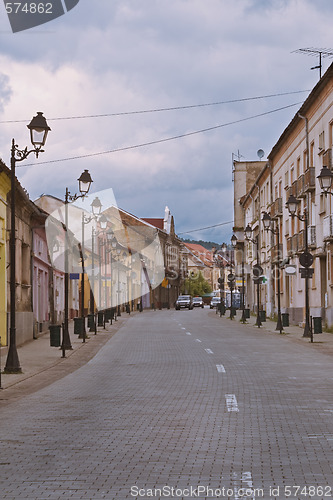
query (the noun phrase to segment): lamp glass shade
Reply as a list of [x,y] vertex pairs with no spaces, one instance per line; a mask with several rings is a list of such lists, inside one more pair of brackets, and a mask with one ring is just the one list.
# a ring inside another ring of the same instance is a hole
[[262,219],[263,224],[265,229],[268,230],[271,226],[271,222],[272,220],[270,215],[266,212],[265,212]]
[[320,173],[317,177],[320,185],[321,190],[325,192],[326,193],[331,190],[332,187],[333,175],[332,171],[326,166],[323,166],[323,167]]
[[237,239],[236,235],[233,235],[231,238],[231,243],[234,248],[236,247],[238,239]]
[[50,129],[42,112],[37,112],[37,116],[33,117],[30,123],[27,127],[30,131],[30,140],[34,147],[39,148],[45,145],[47,136]]
[[102,231],[103,230],[104,231],[106,229],[108,221],[105,215],[103,213],[99,219],[99,223]]
[[94,217],[98,217],[101,214],[102,204],[98,197],[96,197],[91,204],[92,214],[93,212]]
[[222,252],[226,252],[227,248],[226,242],[225,244],[224,242],[221,246],[221,248]]
[[291,215],[295,215],[297,210],[298,202],[294,195],[291,194],[288,199],[286,203],[286,205]]
[[244,233],[245,231],[245,238],[248,240],[250,240],[252,235],[252,229],[248,224],[247,227],[246,226]]
[[106,233],[107,239],[110,243],[112,241],[114,237],[114,233],[113,233],[112,229],[109,229]]
[[93,182],[89,172],[87,171],[89,170],[84,170],[84,171],[81,175],[78,180],[79,182],[79,189],[80,193],[84,196],[85,195],[88,193],[92,182]]

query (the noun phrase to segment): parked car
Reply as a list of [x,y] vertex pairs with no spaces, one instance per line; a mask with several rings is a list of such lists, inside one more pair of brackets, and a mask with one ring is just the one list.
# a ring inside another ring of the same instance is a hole
[[202,297],[193,297],[192,301],[193,305],[193,307],[199,307],[204,308],[204,303]]
[[175,304],[175,309],[178,310],[182,308],[187,308],[190,310],[194,309],[193,308],[192,299],[190,295],[180,295],[177,300]]
[[221,302],[221,298],[219,297],[213,297],[211,300],[210,304],[210,308],[212,309],[217,307]]

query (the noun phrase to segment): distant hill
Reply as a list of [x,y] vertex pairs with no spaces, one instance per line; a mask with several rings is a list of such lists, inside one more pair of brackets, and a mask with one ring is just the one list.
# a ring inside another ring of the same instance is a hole
[[211,250],[213,247],[220,248],[220,245],[217,243],[209,241],[198,240],[194,240],[182,238],[180,238],[184,243],[188,243],[199,244],[201,245],[208,250]]

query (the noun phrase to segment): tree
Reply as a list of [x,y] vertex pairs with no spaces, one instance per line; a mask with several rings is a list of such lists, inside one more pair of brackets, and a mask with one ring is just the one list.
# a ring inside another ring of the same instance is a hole
[[191,271],[189,277],[185,279],[185,281],[182,287],[182,293],[187,293],[193,296],[201,296],[212,291],[210,284],[205,280],[203,275],[202,275],[201,271],[197,272]]

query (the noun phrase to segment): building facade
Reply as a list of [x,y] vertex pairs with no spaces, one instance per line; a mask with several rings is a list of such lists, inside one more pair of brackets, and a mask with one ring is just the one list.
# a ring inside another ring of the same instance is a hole
[[[258,243],[258,253],[256,244],[244,242],[245,260],[251,265],[247,275],[248,291],[248,302],[255,303],[251,269],[257,261],[263,269],[264,283],[260,287],[260,305],[270,315],[277,312],[277,280],[280,279],[280,295],[282,312],[288,313],[290,322],[303,325],[305,314],[305,279],[301,276],[299,258],[305,251],[307,237],[309,251],[313,257],[313,275],[309,282],[309,293],[310,315],[314,317],[321,317],[328,327],[333,325],[333,245],[332,200],[330,195],[326,196],[322,193],[317,177],[325,165],[332,171],[333,123],[333,65],[331,65],[305,101],[270,152],[257,177],[248,191],[243,197],[235,196],[235,205],[237,209],[237,224],[234,231],[241,233],[248,224],[252,229],[252,239]],[[279,248],[277,244],[277,235],[265,231],[262,222],[262,218],[265,211],[272,217],[274,230],[279,232]],[[286,205],[291,194],[297,199],[297,215],[292,218]]]

